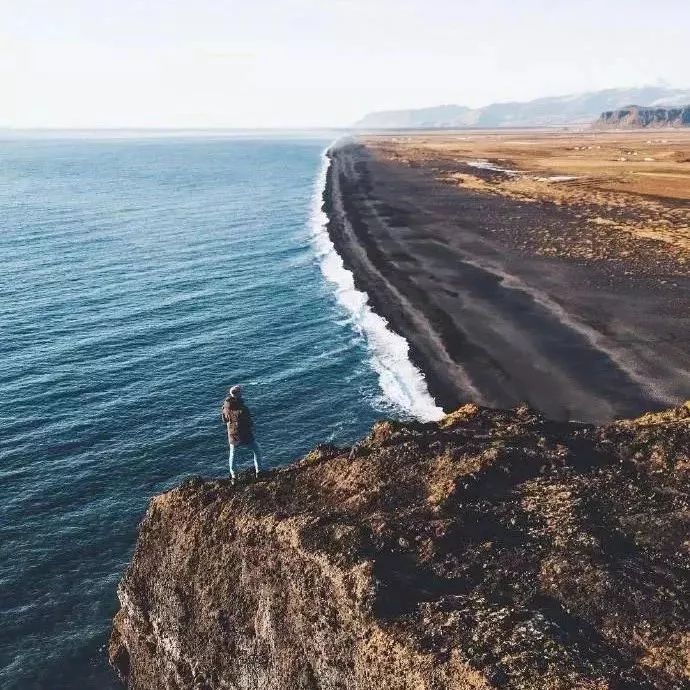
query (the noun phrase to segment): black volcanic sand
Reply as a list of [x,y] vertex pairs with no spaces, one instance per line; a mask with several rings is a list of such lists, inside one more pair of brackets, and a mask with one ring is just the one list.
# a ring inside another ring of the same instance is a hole
[[[411,358],[425,374],[431,393],[447,411],[468,400],[496,407],[509,407],[525,401],[553,418],[600,422],[676,403],[690,396],[690,276],[674,262],[664,265],[662,243],[640,240],[634,261],[617,260],[598,262],[534,254],[535,234],[544,229],[564,236],[582,224],[574,210],[553,204],[523,202],[461,188],[438,181],[439,168],[397,164],[376,156],[375,150],[350,140],[333,147],[325,197],[330,236],[360,290],[367,291],[373,308],[409,341]],[[638,270],[646,251],[655,260]]]

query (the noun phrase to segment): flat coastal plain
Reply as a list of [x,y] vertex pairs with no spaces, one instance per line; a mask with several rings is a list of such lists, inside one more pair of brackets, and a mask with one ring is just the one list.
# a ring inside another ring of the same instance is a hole
[[690,394],[690,132],[677,130],[550,132],[516,131],[370,135],[341,141],[333,147],[325,200],[331,238],[360,289],[367,291],[374,309],[409,341],[411,357],[425,374],[431,392],[446,410],[466,400],[504,408],[524,401],[554,418],[600,422],[680,402]]

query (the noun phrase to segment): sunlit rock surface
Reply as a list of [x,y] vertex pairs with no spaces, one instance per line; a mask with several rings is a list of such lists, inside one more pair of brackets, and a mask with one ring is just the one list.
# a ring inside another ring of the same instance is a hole
[[134,558],[119,587],[121,608],[114,621],[109,657],[129,688],[139,690],[178,688],[264,690],[419,690],[467,688],[688,688],[690,637],[689,534],[690,408],[686,406],[603,427],[546,421],[531,410],[498,411],[466,405],[436,424],[381,422],[354,448],[319,447],[296,465],[233,488],[228,482],[195,480],[153,499],[141,527]]

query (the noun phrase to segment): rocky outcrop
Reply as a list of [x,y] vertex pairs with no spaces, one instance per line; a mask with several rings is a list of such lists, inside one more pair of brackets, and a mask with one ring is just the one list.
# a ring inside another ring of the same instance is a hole
[[632,105],[621,109],[603,112],[600,117],[595,123],[596,128],[636,128],[659,127],[690,127],[690,105],[682,107],[644,107]]
[[135,554],[118,590],[121,607],[115,618],[109,650],[111,662],[131,689],[354,690],[433,690],[468,688],[690,688],[690,496],[690,406],[604,426],[549,422],[526,407],[503,412],[467,405],[434,424],[381,422],[352,450],[321,446],[295,465],[233,487],[228,482],[194,480],[153,499],[142,523]]
[[591,123],[602,111],[619,109],[632,102],[647,106],[672,106],[690,104],[690,90],[656,86],[645,86],[636,88],[622,88],[542,98],[524,102],[504,102],[492,103],[479,108],[471,108],[460,105],[448,105],[404,110],[372,112],[354,124],[355,128],[372,130],[385,129],[421,129],[436,128],[447,129],[469,127],[533,127],[556,126]]

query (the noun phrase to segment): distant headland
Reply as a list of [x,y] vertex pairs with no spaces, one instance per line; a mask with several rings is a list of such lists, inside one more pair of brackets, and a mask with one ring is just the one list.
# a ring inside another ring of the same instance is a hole
[[493,103],[476,109],[460,105],[443,105],[424,108],[374,112],[367,114],[353,126],[358,129],[435,129],[568,126],[573,125],[589,125],[595,121],[606,111],[613,111],[628,107],[633,104],[644,107],[680,107],[690,105],[690,89],[681,89],[662,86],[646,86],[638,88],[621,88],[541,98],[524,102],[507,102]]

